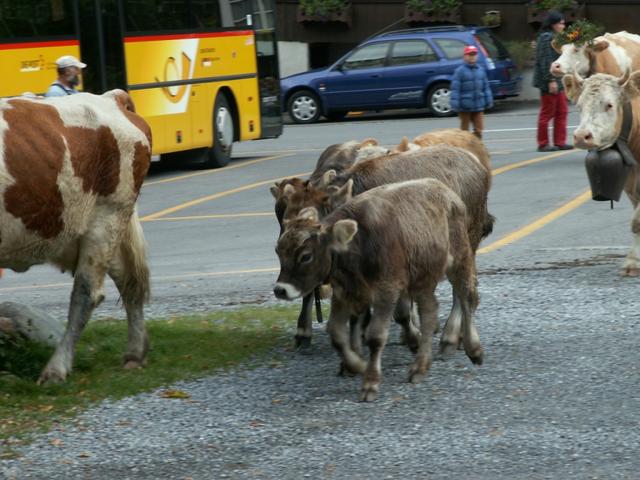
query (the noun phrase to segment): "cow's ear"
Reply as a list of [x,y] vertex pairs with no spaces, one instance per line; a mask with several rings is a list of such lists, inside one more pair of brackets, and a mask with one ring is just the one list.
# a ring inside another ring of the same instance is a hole
[[401,141],[399,145],[396,147],[396,151],[399,152],[405,152],[409,150],[410,149],[409,145],[409,141],[408,137],[404,136]]
[[629,78],[623,87],[625,92],[630,99],[634,99],[640,96],[640,71],[634,71],[629,77]]
[[335,209],[339,207],[350,200],[353,196],[352,190],[353,188],[353,180],[349,179],[341,188],[335,188],[331,193],[331,200],[332,208]]
[[331,169],[324,173],[322,177],[321,186],[329,186],[337,176],[337,172],[335,170]]
[[314,222],[318,222],[319,220],[318,212],[316,208],[314,207],[309,207],[302,209],[299,213],[297,217],[299,219],[309,220]]
[[551,47],[559,54],[562,54],[562,47],[554,38],[551,43]]
[[563,76],[562,81],[568,98],[575,103],[579,97],[582,90],[582,82],[577,78],[574,75],[568,74]]
[[332,240],[332,248],[336,251],[343,251],[347,249],[348,245],[358,231],[358,225],[356,221],[349,219],[343,219],[345,220],[340,220],[334,224],[331,230]]
[[272,195],[276,200],[279,198],[280,194],[280,184],[281,183],[277,182],[269,188]]
[[598,53],[603,51],[609,48],[609,43],[608,41],[603,39],[604,40],[601,40],[596,42],[590,47],[593,52]]

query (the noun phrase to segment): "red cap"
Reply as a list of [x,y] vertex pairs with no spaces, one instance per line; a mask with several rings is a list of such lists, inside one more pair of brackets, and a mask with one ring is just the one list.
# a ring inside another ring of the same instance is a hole
[[464,48],[464,55],[471,54],[477,54],[478,52],[478,48],[472,45],[469,45]]

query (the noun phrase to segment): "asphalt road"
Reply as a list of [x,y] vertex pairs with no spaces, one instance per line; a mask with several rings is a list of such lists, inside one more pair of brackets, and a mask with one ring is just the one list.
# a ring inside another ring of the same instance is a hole
[[[401,116],[381,116],[305,126],[287,125],[281,138],[236,145],[233,163],[223,170],[202,170],[193,165],[154,166],[144,185],[138,206],[149,246],[153,301],[147,310],[150,317],[188,310],[208,310],[217,306],[272,301],[271,287],[277,275],[278,262],[273,249],[278,231],[269,186],[279,178],[310,173],[321,151],[330,144],[353,139],[376,138],[383,144],[395,144],[405,135],[410,138],[430,129],[456,126],[456,118],[438,119],[413,114]],[[487,246],[555,211],[587,190],[588,186],[583,164],[584,152],[541,154],[535,151],[535,107],[510,103],[487,115],[485,141],[492,154],[495,177],[490,199],[490,210],[497,218],[495,232],[484,242]],[[625,198],[612,212],[605,203],[583,202],[570,213],[534,232],[481,256],[478,261],[480,270],[529,266],[542,262],[590,257],[596,254],[623,254],[632,241],[628,230],[631,208]],[[43,307],[65,316],[72,278],[46,266],[39,266],[21,274],[6,272],[0,283],[0,300],[10,300]],[[109,281],[107,299],[96,312],[96,316],[123,316],[114,288]],[[575,124],[576,115],[572,113],[569,124]]]
[[[152,393],[96,406],[70,425],[43,436],[21,451],[22,459],[0,463],[0,470],[7,478],[70,479],[215,479],[219,478],[318,479],[422,478],[435,479],[636,479],[639,471],[640,417],[637,293],[638,279],[621,278],[617,273],[631,241],[629,226],[632,208],[625,199],[611,211],[608,204],[590,201],[582,151],[539,154],[535,150],[535,107],[508,105],[488,114],[485,140],[493,156],[494,180],[489,209],[498,218],[494,232],[485,242],[478,258],[480,303],[476,321],[486,354],[485,364],[477,369],[461,353],[446,362],[435,362],[426,381],[416,387],[405,382],[410,355],[393,340],[384,352],[381,399],[368,405],[356,402],[359,379],[334,377],[338,360],[321,328],[316,325],[310,353],[276,352],[277,362],[247,372],[240,370],[177,386],[191,394],[191,402],[168,401]],[[392,118],[386,116],[307,126],[288,126],[280,139],[238,145],[234,162],[224,170],[205,171],[192,167],[156,168],[147,179],[140,201],[153,277],[153,300],[147,311],[153,316],[246,303],[273,302],[271,287],[277,275],[277,260],[273,248],[278,231],[268,186],[278,178],[310,172],[321,150],[330,143],[373,137],[388,145],[434,128],[455,126],[455,119],[439,120],[408,115]],[[8,272],[0,282],[0,299],[24,302],[64,314],[70,290],[70,279],[42,266],[20,276]],[[112,288],[107,301],[97,310],[96,316],[122,315]],[[448,287],[439,288],[442,320],[450,305]]]

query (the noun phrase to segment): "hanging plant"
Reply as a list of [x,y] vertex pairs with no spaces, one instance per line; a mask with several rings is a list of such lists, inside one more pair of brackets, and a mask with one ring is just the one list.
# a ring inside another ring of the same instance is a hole
[[351,3],[346,0],[300,0],[297,17],[298,22],[309,23],[315,23],[336,22],[351,25]]
[[489,27],[497,27],[501,25],[501,12],[497,10],[492,10],[490,11],[486,11],[484,16],[481,19],[481,25]]
[[406,17],[408,23],[420,24],[429,23],[460,23],[460,15],[462,2],[459,0],[408,0],[405,5]]

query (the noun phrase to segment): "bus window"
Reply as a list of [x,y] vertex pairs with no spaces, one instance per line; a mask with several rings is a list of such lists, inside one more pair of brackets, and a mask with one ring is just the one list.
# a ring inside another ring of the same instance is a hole
[[5,40],[14,39],[40,37],[71,36],[75,34],[75,26],[72,0],[26,0],[22,1],[8,0],[0,0],[0,38]]
[[217,28],[221,26],[218,2],[209,0],[180,1],[170,0],[124,0],[124,6],[126,31],[130,33],[139,32],[157,32],[166,31],[195,30],[211,28]]

